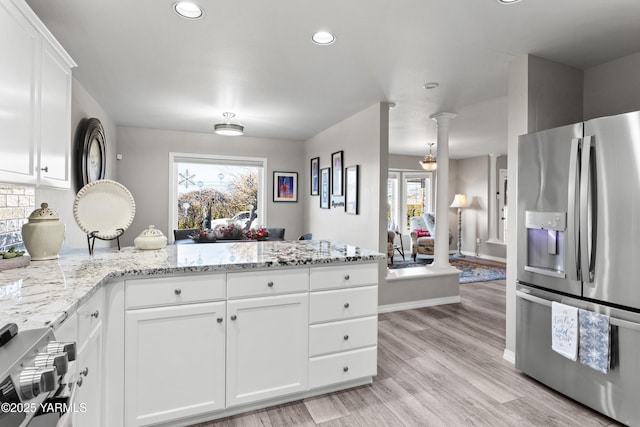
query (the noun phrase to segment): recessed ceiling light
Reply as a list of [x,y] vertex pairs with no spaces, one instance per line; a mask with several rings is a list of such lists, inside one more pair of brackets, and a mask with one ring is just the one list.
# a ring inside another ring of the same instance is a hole
[[439,84],[436,82],[429,82],[423,85],[424,89],[430,90],[439,87]]
[[182,1],[174,4],[173,7],[175,12],[180,16],[186,19],[196,20],[201,18],[204,14],[204,10],[197,5],[190,2]]
[[332,34],[326,31],[320,31],[313,34],[312,39],[313,42],[319,45],[327,45],[332,44],[335,40],[335,36]]
[[499,3],[504,4],[509,4],[516,3],[522,0],[498,0]]

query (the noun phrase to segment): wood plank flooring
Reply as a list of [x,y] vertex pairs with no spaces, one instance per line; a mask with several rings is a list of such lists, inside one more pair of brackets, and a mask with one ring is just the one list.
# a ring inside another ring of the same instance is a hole
[[379,316],[378,374],[372,385],[334,393],[197,425],[192,427],[235,426],[367,426],[616,426],[616,422],[573,401],[516,371],[514,366],[503,359],[505,328],[505,281],[460,284],[461,303],[383,314]]

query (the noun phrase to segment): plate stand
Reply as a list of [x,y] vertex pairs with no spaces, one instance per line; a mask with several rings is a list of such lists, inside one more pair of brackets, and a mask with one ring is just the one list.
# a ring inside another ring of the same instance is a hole
[[117,240],[118,250],[122,249],[120,246],[119,237],[125,232],[123,228],[116,229],[117,235],[112,238],[102,238],[96,235],[100,233],[99,231],[93,231],[87,235],[89,254],[93,256],[94,249],[95,239],[104,240],[104,241],[113,240]]

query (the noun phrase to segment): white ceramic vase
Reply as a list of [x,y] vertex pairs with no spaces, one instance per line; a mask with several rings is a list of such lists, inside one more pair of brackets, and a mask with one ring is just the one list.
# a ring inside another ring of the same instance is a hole
[[29,222],[23,225],[22,230],[23,241],[32,261],[48,260],[57,259],[60,249],[65,237],[65,225],[61,222],[57,213],[49,208],[47,203],[42,203],[40,208],[33,211],[29,217]]

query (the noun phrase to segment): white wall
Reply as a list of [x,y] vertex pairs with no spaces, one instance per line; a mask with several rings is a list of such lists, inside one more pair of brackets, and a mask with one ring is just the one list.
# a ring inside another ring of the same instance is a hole
[[[301,162],[305,165],[304,174],[304,196],[306,211],[304,224],[305,230],[312,233],[314,239],[332,240],[380,251],[386,254],[386,188],[388,157],[388,104],[376,104],[323,131],[307,140],[305,144],[304,158]],[[360,165],[359,215],[348,215],[343,208],[320,209],[319,196],[311,196],[309,190],[309,167],[310,158],[320,157],[320,169],[331,166],[331,154],[337,151],[344,151],[344,166]]]
[[[304,148],[302,141],[268,139],[264,138],[220,136],[212,133],[198,133],[127,127],[118,127],[118,153],[122,154],[123,159],[118,161],[117,168],[118,180],[130,190],[136,202],[136,216],[133,223],[122,239],[124,246],[133,245],[133,241],[138,234],[152,224],[167,236],[173,231],[168,229],[169,195],[169,152],[232,156],[267,157],[267,174],[266,196],[267,202],[267,221],[264,225],[270,227],[285,227],[285,239],[295,239],[302,233],[303,217],[305,202],[304,195],[307,188],[301,179],[305,170],[303,152]],[[273,171],[299,172],[299,183],[298,202],[284,203],[273,203]]]
[[598,117],[640,110],[640,78],[638,78],[638,70],[640,70],[640,52],[593,67],[584,72],[584,120]]
[[[106,170],[105,179],[116,180],[116,162],[115,158],[117,141],[116,136],[116,125],[101,106],[97,102],[74,78],[72,84],[72,103],[71,132],[72,138],[69,142],[71,146],[72,160],[72,175],[74,180],[70,190],[35,188],[36,206],[44,202],[48,202],[50,207],[59,213],[61,220],[66,226],[66,236],[62,248],[87,248],[86,236],[77,225],[73,216],[73,203],[79,186],[76,181],[76,174],[78,161],[77,148],[78,130],[80,122],[84,119],[97,117],[101,122],[105,132]],[[110,246],[112,242],[104,242],[96,240],[95,248]]]

